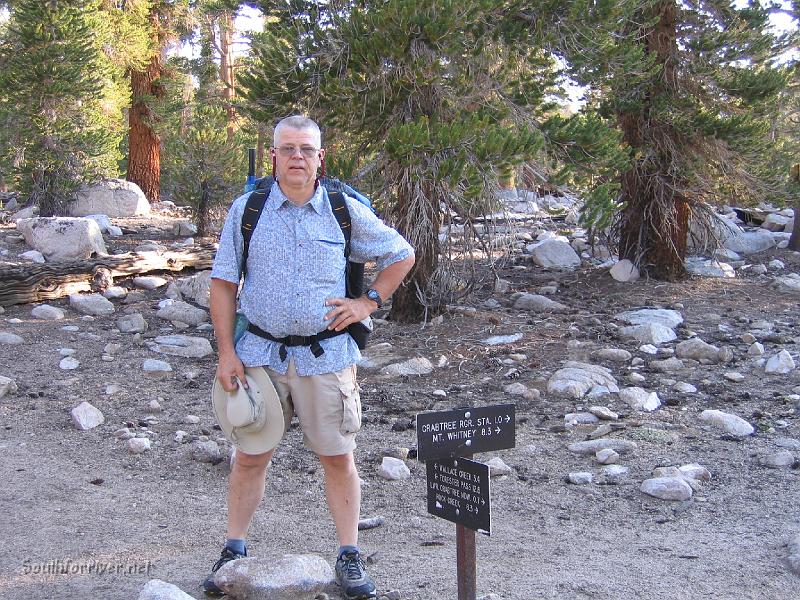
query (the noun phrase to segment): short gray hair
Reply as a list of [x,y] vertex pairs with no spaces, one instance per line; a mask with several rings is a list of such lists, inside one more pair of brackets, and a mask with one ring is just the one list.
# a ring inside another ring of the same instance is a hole
[[277,141],[280,131],[286,128],[290,128],[298,130],[307,130],[312,132],[317,136],[319,144],[321,148],[321,131],[317,123],[307,116],[301,115],[294,115],[282,119],[275,127],[273,135],[273,146],[277,146]]

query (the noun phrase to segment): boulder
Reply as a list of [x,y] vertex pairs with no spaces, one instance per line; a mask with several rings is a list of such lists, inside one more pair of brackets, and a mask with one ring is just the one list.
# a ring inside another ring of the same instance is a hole
[[76,259],[85,260],[94,255],[104,255],[108,253],[99,227],[94,220],[81,218],[59,217],[37,217],[17,221],[17,227],[28,245],[41,252],[47,261],[72,260]]
[[315,554],[288,554],[278,558],[244,558],[228,562],[217,571],[214,580],[215,584],[231,597],[252,600],[311,600],[324,589],[334,583],[335,577],[333,569],[325,559]]
[[209,319],[208,313],[204,310],[182,301],[177,301],[159,309],[155,315],[162,319],[184,323],[191,326],[197,326],[208,321]]
[[785,374],[795,370],[796,366],[794,360],[789,352],[785,350],[781,350],[781,351],[768,359],[765,368],[765,372],[772,374]]
[[786,227],[791,220],[791,218],[777,213],[771,213],[765,218],[760,227],[769,231],[781,232],[786,230]]
[[384,456],[380,468],[379,466],[378,474],[385,479],[390,480],[400,480],[409,478],[411,474],[409,469],[403,460],[388,456]]
[[83,314],[97,316],[109,315],[114,313],[114,304],[100,294],[95,293],[93,294],[71,294],[69,297],[70,307]]
[[706,361],[710,363],[715,363],[719,362],[719,349],[716,347],[705,342],[699,338],[692,338],[676,344],[675,353],[678,358],[686,358],[701,361]]
[[751,255],[771,248],[777,245],[773,235],[768,231],[759,229],[754,231],[738,231],[730,234],[723,242],[723,246],[728,249],[743,255]]
[[617,281],[626,283],[629,282],[634,282],[638,280],[640,276],[638,268],[628,259],[623,259],[618,262],[611,268],[609,272],[612,278]]
[[175,283],[178,289],[183,296],[191,299],[199,305],[205,308],[209,308],[210,302],[210,291],[211,271],[207,270],[190,277],[178,279]]
[[647,323],[645,324],[633,325],[620,328],[619,332],[622,337],[634,339],[641,344],[647,344],[658,345],[669,342],[677,338],[676,333],[669,327],[656,323]]
[[70,207],[70,215],[75,216],[82,216],[102,214],[112,217],[130,217],[150,214],[150,204],[141,189],[135,183],[120,179],[110,179],[99,182],[82,186],[77,190],[77,199]]
[[553,374],[548,381],[547,386],[548,392],[556,396],[566,398],[582,398],[596,386],[603,386],[613,393],[618,391],[617,383],[610,370],[601,366],[571,361],[567,361],[564,366]]
[[717,410],[704,410],[700,415],[700,419],[714,426],[721,428],[727,433],[735,437],[746,437],[753,434],[756,431],[752,425],[742,418],[732,414]]
[[542,267],[569,268],[580,266],[581,259],[568,242],[558,239],[546,239],[530,246],[530,253],[534,262]]

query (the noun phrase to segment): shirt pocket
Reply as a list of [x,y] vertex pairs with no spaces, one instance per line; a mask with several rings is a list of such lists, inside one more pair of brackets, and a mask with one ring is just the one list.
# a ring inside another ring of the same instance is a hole
[[312,239],[310,246],[310,266],[309,270],[316,284],[327,287],[332,286],[342,279],[346,264],[344,253],[345,245],[343,240],[335,240],[327,238]]

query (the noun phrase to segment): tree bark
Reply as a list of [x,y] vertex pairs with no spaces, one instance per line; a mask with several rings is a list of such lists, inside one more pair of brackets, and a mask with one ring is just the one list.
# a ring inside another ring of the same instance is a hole
[[[800,224],[797,222],[800,221],[800,193],[798,196],[793,207],[794,221],[792,232],[789,242],[788,248],[796,251],[800,249]],[[790,177],[800,191],[800,163],[792,165],[790,172]]]
[[663,143],[674,140],[674,132],[658,121],[657,107],[676,94],[677,26],[677,7],[674,1],[662,1],[656,7],[659,20],[645,36],[645,50],[661,67],[661,73],[637,110],[619,114],[618,118],[625,142],[631,147],[634,154],[643,155],[621,179],[621,192],[625,207],[622,212],[619,247],[619,257],[631,260],[650,275],[658,279],[675,280],[685,275],[684,260],[686,255],[689,211],[687,200],[678,192],[672,169],[673,157],[668,149],[676,147],[675,143]]
[[[160,138],[151,126],[154,115],[148,104],[150,95],[160,99],[163,95],[163,90],[158,81],[163,69],[162,48],[158,39],[158,50],[144,71],[131,71],[131,83],[133,102],[129,112],[129,154],[127,180],[137,184],[150,202],[157,202],[160,197]],[[157,15],[153,12],[151,16],[151,27],[157,32]]]
[[234,28],[233,13],[225,11],[221,14],[218,20],[220,39],[220,63],[219,72],[223,87],[223,97],[225,101],[225,108],[228,118],[227,133],[228,141],[232,140],[235,134],[235,122],[236,118],[234,106],[235,92],[234,66],[235,60],[233,53],[233,40]]

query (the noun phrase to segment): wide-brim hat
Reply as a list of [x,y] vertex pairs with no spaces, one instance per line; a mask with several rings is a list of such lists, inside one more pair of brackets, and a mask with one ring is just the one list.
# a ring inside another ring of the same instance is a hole
[[212,402],[214,413],[221,428],[227,439],[233,443],[237,449],[247,454],[260,454],[273,449],[278,445],[286,429],[282,404],[272,382],[264,369],[260,367],[245,368],[245,376],[248,386],[248,390],[240,383],[236,390],[229,393],[224,390],[218,378],[215,378],[212,390]]

